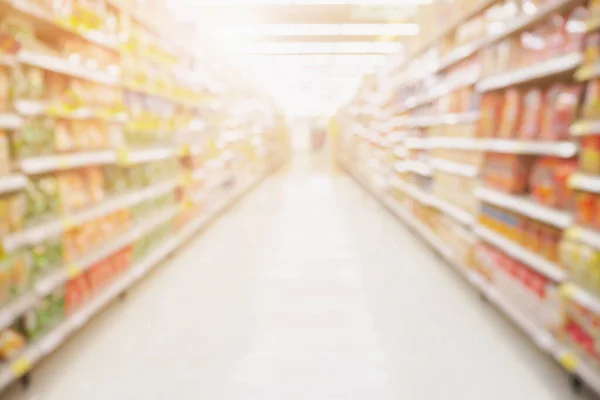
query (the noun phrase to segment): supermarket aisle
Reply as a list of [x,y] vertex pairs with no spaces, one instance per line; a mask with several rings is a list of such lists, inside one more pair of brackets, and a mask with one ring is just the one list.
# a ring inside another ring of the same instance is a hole
[[[42,400],[156,399],[267,400],[350,399],[355,400],[432,399],[542,400],[580,398],[570,395],[564,373],[489,306],[481,302],[473,290],[345,175],[330,175],[325,166],[298,159],[293,169],[270,179],[137,288],[124,303],[117,304],[34,371],[34,385],[29,397]],[[10,399],[23,398],[16,389]]]

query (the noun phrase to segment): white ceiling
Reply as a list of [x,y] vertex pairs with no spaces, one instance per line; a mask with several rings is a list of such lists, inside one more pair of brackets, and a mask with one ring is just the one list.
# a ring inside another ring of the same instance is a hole
[[[245,6],[252,5],[346,5],[375,6],[380,13],[382,7],[404,7],[429,1],[379,1],[357,0],[353,1],[321,0],[296,1],[268,0],[259,1],[225,0],[216,1],[184,0],[180,2],[174,2],[183,18],[192,19],[197,17],[197,25],[202,34],[241,71],[242,75],[252,80],[255,87],[267,89],[289,114],[323,116],[332,114],[354,94],[366,74],[372,74],[385,63],[387,57],[402,58],[403,46],[399,40],[399,36],[410,36],[418,34],[419,26],[413,23],[352,23],[307,23],[285,23],[288,21],[275,21],[271,23],[258,23],[247,18],[246,14],[233,7],[227,15],[227,20],[212,20],[202,19],[202,6],[209,5],[224,7],[235,5]],[[319,11],[319,6],[315,6],[315,16]]]

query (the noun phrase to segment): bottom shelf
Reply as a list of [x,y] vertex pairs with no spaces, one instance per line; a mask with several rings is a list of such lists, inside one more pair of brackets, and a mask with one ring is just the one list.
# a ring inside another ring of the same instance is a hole
[[40,339],[28,345],[14,361],[0,369],[0,391],[5,388],[18,378],[29,372],[33,366],[64,343],[74,333],[84,326],[104,308],[144,276],[170,254],[176,250],[197,232],[206,226],[223,211],[265,178],[267,174],[256,178],[248,179],[230,194],[227,195],[200,217],[189,223],[179,232],[154,250],[142,260],[131,266],[131,268],[120,276],[109,286],[88,302],[70,315]]
[[443,242],[424,224],[407,212],[393,199],[371,186],[348,166],[341,162],[339,163],[348,173],[352,177],[395,216],[400,219],[412,229],[446,261],[458,271],[467,281],[516,325],[544,352],[550,355],[570,374],[579,378],[596,392],[600,394],[600,374],[573,351],[566,346],[558,342],[550,332],[534,323],[526,315],[495,287],[474,271],[466,268],[454,259],[451,249]]

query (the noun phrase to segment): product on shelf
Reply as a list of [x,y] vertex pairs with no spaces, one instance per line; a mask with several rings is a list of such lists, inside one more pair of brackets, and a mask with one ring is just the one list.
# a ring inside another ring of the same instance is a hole
[[551,157],[540,157],[534,163],[532,167],[529,183],[529,187],[532,198],[542,204],[552,207],[563,209],[571,209],[573,202],[573,194],[568,184],[569,179],[577,168],[577,163],[573,160],[568,160]]
[[557,285],[545,276],[522,263],[508,256],[504,252],[489,245],[479,245],[477,249],[477,256],[478,262],[487,273],[494,286],[502,295],[505,299],[538,326],[555,333],[559,327],[561,319],[559,304],[560,298]]
[[544,258],[553,262],[558,262],[558,248],[562,235],[562,230],[539,221],[533,220],[519,214],[487,204],[482,204],[479,219],[481,224],[529,250],[540,255]]
[[571,348],[576,350],[578,356],[582,358],[586,363],[597,371],[600,371],[600,355],[599,351],[600,337],[600,317],[595,312],[571,299],[567,298],[563,299],[565,316],[562,328],[562,333],[559,337]]
[[5,257],[0,262],[0,304],[4,304],[20,295],[30,287],[30,258],[28,254],[23,252],[19,252]]
[[533,160],[532,157],[509,154],[487,153],[485,157],[482,172],[482,178],[487,186],[503,191],[515,194],[519,194],[523,193],[527,190],[528,180]]
[[41,337],[60,322],[64,318],[65,312],[65,288],[62,286],[56,289],[50,294],[40,300],[32,310],[26,312],[24,316],[24,330],[29,341],[33,341]]
[[5,361],[13,359],[26,345],[26,341],[22,334],[15,329],[4,329],[0,331],[0,359]]

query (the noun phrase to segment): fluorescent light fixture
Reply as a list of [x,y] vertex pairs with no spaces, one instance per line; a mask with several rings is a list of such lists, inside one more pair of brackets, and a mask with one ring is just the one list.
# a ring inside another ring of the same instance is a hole
[[364,24],[229,24],[214,26],[209,29],[220,36],[331,36],[380,36],[384,35],[399,36],[412,36],[418,34],[419,30],[419,24],[409,23],[371,24]]
[[285,43],[251,43],[233,51],[236,53],[247,54],[335,54],[355,54],[378,53],[387,54],[399,52],[402,48],[401,43],[377,42],[289,42]]

